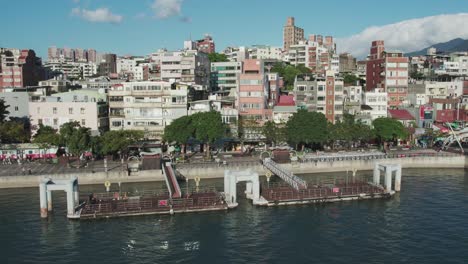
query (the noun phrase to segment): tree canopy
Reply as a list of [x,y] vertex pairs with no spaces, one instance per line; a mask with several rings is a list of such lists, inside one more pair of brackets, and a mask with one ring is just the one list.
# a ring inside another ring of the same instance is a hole
[[357,122],[354,116],[349,114],[344,114],[342,120],[339,120],[334,124],[329,123],[329,139],[332,145],[337,141],[345,141],[347,145],[350,149],[353,142],[358,142],[364,140],[368,140],[372,138],[373,134],[371,128],[358,120]]
[[17,121],[5,121],[7,122],[0,123],[0,142],[5,143],[22,143],[29,142],[30,134],[28,129],[25,129],[25,125],[23,122]]
[[288,121],[286,125],[287,136],[289,141],[295,144],[321,144],[325,142],[328,138],[327,120],[325,116],[321,113],[315,112],[309,112],[306,110],[298,110],[298,112],[293,114],[293,115]]
[[285,136],[284,132],[285,128],[278,125],[272,121],[268,121],[263,125],[262,129],[262,133],[265,138],[267,144],[277,144],[283,141],[285,141]]
[[191,116],[194,129],[194,134],[196,139],[200,141],[209,144],[213,144],[216,140],[220,139],[224,136],[225,128],[222,122],[221,114],[216,111],[212,111],[206,112],[197,113]]
[[76,156],[80,156],[84,152],[90,149],[91,145],[91,138],[90,129],[86,127],[81,127],[78,121],[69,122],[62,125],[60,129],[60,136],[59,141],[60,145],[68,147],[68,152]]
[[192,116],[184,116],[177,119],[173,120],[171,124],[165,127],[163,139],[167,142],[175,142],[180,144],[184,144],[189,141],[190,138],[193,137],[195,130],[192,120]]
[[385,117],[381,117],[374,120],[372,124],[374,128],[375,134],[380,141],[390,141],[398,139],[406,139],[408,136],[408,130],[404,127],[402,123],[397,120],[390,118]]
[[109,131],[105,132],[102,136],[98,137],[94,137],[91,143],[94,151],[100,154],[105,155],[115,155],[120,153],[124,150],[130,145],[136,143],[144,137],[144,131],[128,130],[117,130],[115,131]]
[[278,62],[271,68],[270,72],[274,72],[279,74],[279,76],[283,77],[284,83],[285,88],[288,90],[292,90],[294,86],[295,77],[300,74],[306,74],[311,72],[310,69],[302,65],[295,66],[279,62]]
[[176,119],[169,125],[165,129],[163,138],[167,141],[170,142],[174,141],[180,144],[186,144],[190,138],[194,138],[206,144],[207,144],[207,155],[209,155],[209,146],[224,136],[226,128],[222,121],[221,114],[216,111],[211,111],[209,112],[202,112]]
[[45,126],[41,124],[40,123],[39,128],[33,138],[33,143],[34,143],[38,144],[40,148],[44,149],[48,149],[52,146],[59,146],[60,136],[57,132],[57,130],[49,126]]
[[0,124],[6,121],[6,116],[8,116],[10,112],[7,110],[9,106],[9,105],[5,104],[7,103],[2,99],[0,99]]
[[209,55],[208,53],[208,57],[210,61],[211,62],[225,62],[229,61],[226,55],[221,53],[210,53]]

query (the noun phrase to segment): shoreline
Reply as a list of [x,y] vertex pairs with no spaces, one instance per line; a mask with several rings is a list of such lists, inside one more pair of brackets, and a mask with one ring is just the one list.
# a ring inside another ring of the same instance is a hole
[[[449,168],[458,169],[463,169],[468,165],[465,156],[458,156],[411,157],[403,158],[384,159],[366,160],[348,160],[328,162],[312,162],[279,164],[297,175],[336,172],[368,171],[373,170],[375,162],[387,164],[400,164],[403,169],[416,168],[422,168],[445,169]],[[108,172],[84,173],[55,174],[47,175],[32,175],[0,176],[0,189],[17,188],[37,187],[40,181],[45,178],[60,179],[67,179],[74,176],[78,177],[79,184],[84,185],[91,185],[102,184],[107,181],[114,183],[118,183],[159,182],[164,180],[161,170],[147,170],[138,172],[128,176],[126,171]],[[188,164],[180,165],[176,168],[181,174],[191,179],[198,177],[202,179],[222,179],[224,176],[224,170],[252,170],[260,175],[265,175],[265,170],[259,162],[251,162],[249,163],[244,163],[225,165],[209,164]]]

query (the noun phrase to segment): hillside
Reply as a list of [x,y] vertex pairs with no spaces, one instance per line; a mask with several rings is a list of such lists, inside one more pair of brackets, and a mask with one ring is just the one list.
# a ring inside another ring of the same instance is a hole
[[465,40],[460,38],[456,38],[447,42],[434,44],[421,50],[408,53],[405,55],[410,57],[413,56],[426,55],[429,48],[434,47],[437,49],[437,52],[443,52],[445,53],[459,51],[468,51],[468,40]]

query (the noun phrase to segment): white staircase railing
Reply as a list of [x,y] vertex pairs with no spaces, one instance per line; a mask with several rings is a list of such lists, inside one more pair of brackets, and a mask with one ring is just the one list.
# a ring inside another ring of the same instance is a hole
[[304,180],[295,175],[291,172],[280,166],[276,163],[270,158],[266,158],[263,162],[263,165],[274,174],[281,178],[295,189],[299,191],[301,189],[306,189],[307,187],[307,182]]

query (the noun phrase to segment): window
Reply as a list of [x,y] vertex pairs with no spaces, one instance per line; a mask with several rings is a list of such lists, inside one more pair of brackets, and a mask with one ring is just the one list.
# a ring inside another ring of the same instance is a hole
[[42,119],[38,119],[38,124],[41,125],[43,124],[43,120]]
[[318,87],[318,91],[324,91],[324,85],[319,85]]
[[77,101],[78,100],[78,96],[76,95],[73,96],[73,101]]
[[56,126],[58,125],[58,120],[59,119],[55,118],[53,120],[53,125]]
[[69,109],[69,114],[73,114],[73,108],[69,108],[68,111]]
[[53,114],[57,114],[57,108],[55,107],[53,107]]
[[118,127],[122,126],[122,122],[120,121],[113,121],[112,124],[112,126],[117,127]]
[[86,120],[84,119],[81,120],[81,125],[84,126],[86,125]]
[[81,114],[85,114],[85,108],[80,108],[80,112]]
[[17,111],[19,111],[19,107],[17,106],[15,106],[14,110]]

